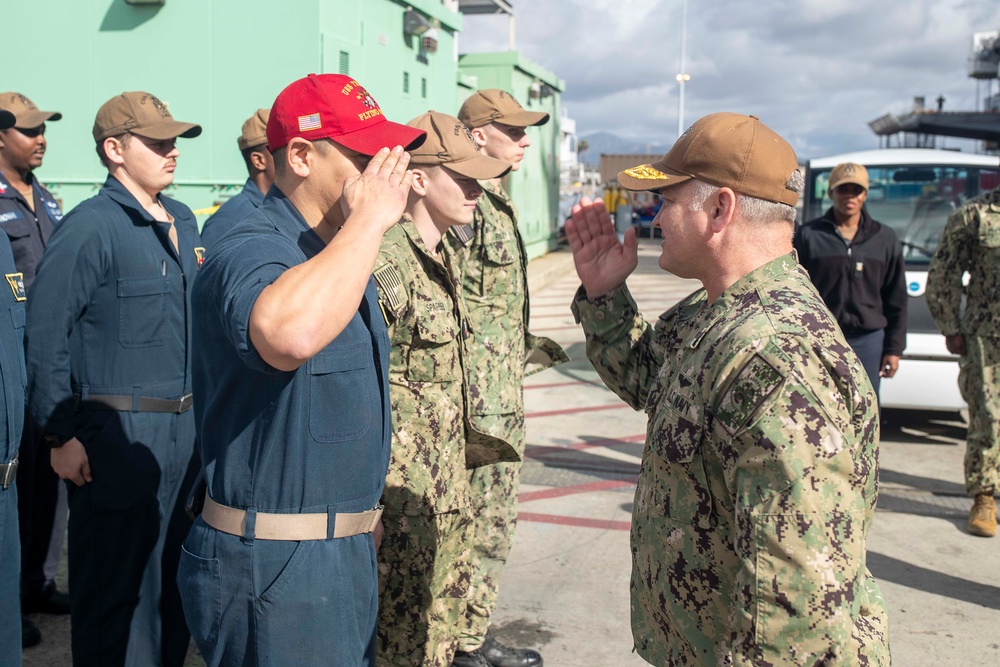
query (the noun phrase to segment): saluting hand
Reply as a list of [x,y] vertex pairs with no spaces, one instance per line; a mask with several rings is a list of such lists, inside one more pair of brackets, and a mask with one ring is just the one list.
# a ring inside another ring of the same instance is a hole
[[77,438],[71,438],[60,447],[51,449],[50,461],[53,469],[60,478],[72,481],[75,485],[80,486],[92,481],[89,459],[84,445]]
[[634,229],[626,230],[623,243],[619,241],[611,218],[603,200],[599,198],[592,200],[584,196],[572,210],[572,218],[566,222],[565,230],[573,253],[576,270],[586,290],[589,299],[611,292],[622,284],[638,265],[638,243]]
[[347,179],[340,202],[348,225],[353,220],[368,224],[378,224],[383,233],[397,223],[403,214],[412,180],[412,172],[407,169],[411,156],[399,145],[391,150],[387,148],[380,149],[370,160],[367,167],[360,175]]

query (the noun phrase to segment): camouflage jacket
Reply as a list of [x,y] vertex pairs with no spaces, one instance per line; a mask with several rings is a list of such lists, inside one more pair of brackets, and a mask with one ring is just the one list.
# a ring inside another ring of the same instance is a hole
[[531,335],[527,330],[529,309],[527,285],[527,261],[522,238],[516,222],[517,212],[512,200],[503,189],[483,181],[484,192],[479,201],[472,224],[452,229],[446,236],[446,247],[460,278],[471,334],[465,347],[468,357],[470,408],[472,422],[484,432],[505,440],[517,450],[515,456],[498,460],[519,460],[524,448],[523,380],[526,368],[536,372],[569,360],[562,348],[550,339]]
[[[463,308],[448,268],[433,258],[412,221],[405,217],[383,237],[374,273],[391,343],[389,375],[393,428],[392,448],[383,501],[389,512],[412,514],[438,513],[467,508],[469,499],[466,465],[466,442],[469,438],[461,341],[464,327]],[[499,447],[505,444],[492,440]]]
[[749,273],[710,305],[701,289],[661,316],[655,328],[643,321],[626,287],[589,302],[581,288],[572,309],[585,328],[588,356],[606,384],[634,408],[647,410],[648,430],[633,510],[631,591],[633,636],[638,654],[654,665],[889,665],[885,604],[866,566],[866,535],[872,521],[877,494],[877,448],[879,425],[874,393],[863,369],[806,274],[789,253]]
[[[940,331],[946,335],[961,333],[969,335],[1000,336],[997,325],[1000,320],[1000,187],[965,205],[949,216],[937,250],[930,263],[927,280],[926,303]],[[968,287],[962,287],[963,275],[967,270],[969,277]],[[963,293],[966,299],[965,311],[960,312]]]

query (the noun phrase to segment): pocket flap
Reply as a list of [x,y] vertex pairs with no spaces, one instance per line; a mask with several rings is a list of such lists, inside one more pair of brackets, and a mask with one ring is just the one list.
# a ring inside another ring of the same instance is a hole
[[119,279],[117,282],[117,293],[118,297],[130,297],[163,294],[169,292],[169,283],[166,277],[154,277],[152,278],[126,279]]
[[361,343],[357,343],[350,345],[325,348],[308,361],[308,374],[317,375],[363,369],[372,365],[373,361],[371,348]]

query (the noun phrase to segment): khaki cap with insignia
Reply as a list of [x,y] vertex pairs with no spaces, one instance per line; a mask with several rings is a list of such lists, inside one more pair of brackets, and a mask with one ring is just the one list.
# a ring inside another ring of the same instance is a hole
[[109,137],[120,135],[126,132],[157,141],[180,138],[193,138],[199,136],[203,130],[200,125],[177,121],[172,116],[164,103],[150,93],[141,91],[123,93],[105,102],[97,112],[93,129],[94,140],[99,143]]
[[829,190],[831,191],[843,184],[855,184],[861,186],[866,192],[869,188],[869,175],[867,170],[864,166],[854,163],[842,163],[835,166],[831,171],[829,179]]
[[522,128],[530,126],[542,125],[548,122],[549,114],[542,112],[532,112],[524,110],[520,103],[508,92],[498,89],[487,89],[477,91],[464,102],[457,117],[470,128],[477,128],[495,122]]
[[243,123],[241,135],[238,139],[238,146],[240,151],[267,144],[266,127],[270,113],[270,109],[261,108],[256,111],[254,115],[249,118]]
[[430,111],[410,121],[407,125],[426,132],[426,139],[422,145],[411,151],[411,166],[443,166],[461,175],[477,179],[489,179],[502,177],[511,170],[510,164],[483,154],[466,125],[456,118],[439,112]]
[[0,93],[0,108],[13,114],[16,118],[15,128],[28,129],[39,127],[47,121],[59,121],[62,117],[61,112],[41,111],[28,97],[16,92]]
[[719,187],[728,187],[739,193],[773,202],[794,206],[800,197],[789,181],[799,165],[794,151],[788,143],[756,117],[721,111],[699,119],[683,134],[660,161],[627,169],[618,173],[617,180],[622,187],[634,191],[650,190],[654,191],[675,186],[694,178]]

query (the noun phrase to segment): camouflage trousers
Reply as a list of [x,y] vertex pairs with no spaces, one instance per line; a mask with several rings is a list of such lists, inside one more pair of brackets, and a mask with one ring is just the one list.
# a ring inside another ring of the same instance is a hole
[[1000,337],[966,336],[967,355],[960,360],[959,388],[963,397],[969,406],[969,424],[964,468],[967,492],[971,495],[982,493],[997,493],[1000,489]]
[[[476,468],[469,471],[470,493],[472,500],[473,545],[472,550],[472,581],[468,591],[464,625],[460,633],[459,650],[472,651],[482,646],[497,600],[500,575],[507,560],[517,520],[517,498],[522,462],[505,462]],[[523,452],[523,436],[519,450]]]
[[472,524],[466,511],[456,511],[433,515],[383,515],[384,532],[378,554],[379,568],[379,598],[376,665],[380,667],[449,667],[458,648],[458,638],[466,603],[465,599],[471,579],[470,549]]

